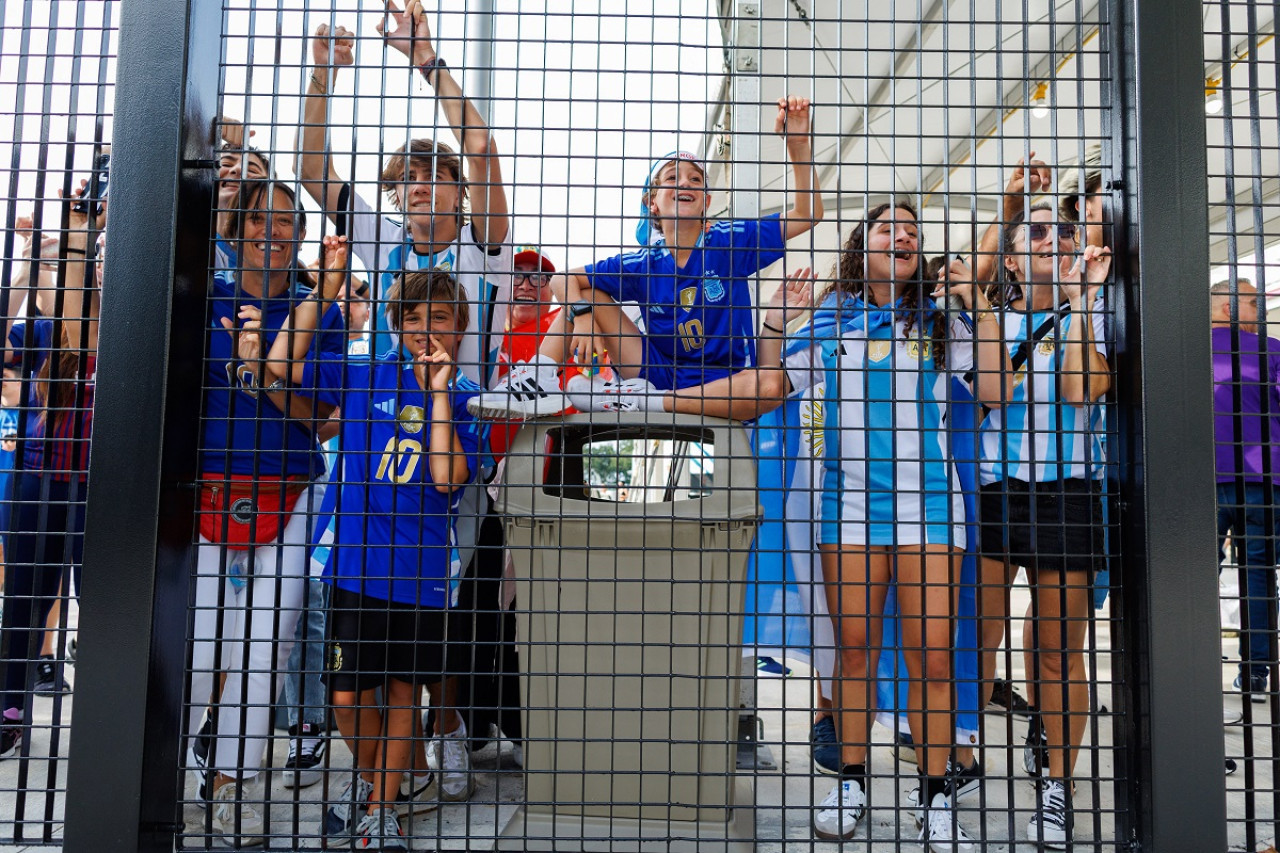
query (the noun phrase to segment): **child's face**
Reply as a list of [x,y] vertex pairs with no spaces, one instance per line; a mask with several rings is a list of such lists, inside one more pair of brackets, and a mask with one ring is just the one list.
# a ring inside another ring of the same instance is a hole
[[406,217],[413,219],[423,226],[434,224],[433,220],[437,216],[448,222],[454,222],[461,205],[460,188],[457,176],[442,165],[433,167],[433,160],[415,157],[409,159],[404,181],[395,186],[394,191],[398,204]]
[[705,175],[697,164],[684,160],[672,160],[662,167],[654,181],[650,191],[649,206],[651,214],[661,220],[681,219],[700,220],[705,218],[711,195],[706,189]]
[[432,351],[431,336],[436,337],[451,356],[455,356],[462,332],[457,327],[455,312],[451,307],[437,303],[420,303],[404,310],[400,333],[402,342],[415,357]]

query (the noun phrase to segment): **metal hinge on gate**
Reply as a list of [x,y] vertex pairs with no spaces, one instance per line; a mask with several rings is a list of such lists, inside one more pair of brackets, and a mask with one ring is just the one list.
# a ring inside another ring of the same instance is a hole
[[736,48],[735,63],[735,70],[739,72],[759,72],[757,55],[760,43],[760,8],[758,2],[740,2],[737,7],[736,26],[734,42]]

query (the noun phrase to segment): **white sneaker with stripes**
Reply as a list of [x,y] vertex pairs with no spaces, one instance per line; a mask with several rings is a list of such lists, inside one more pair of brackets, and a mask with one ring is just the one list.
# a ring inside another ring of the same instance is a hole
[[493,390],[482,393],[468,402],[468,409],[474,416],[502,419],[530,419],[558,414],[568,408],[568,399],[560,387],[557,366],[544,356],[538,355],[532,361],[517,363]]
[[649,381],[641,378],[607,381],[597,376],[590,380],[576,375],[567,384],[568,398],[575,408],[584,412],[599,412],[664,411],[666,398],[670,392],[660,390]]

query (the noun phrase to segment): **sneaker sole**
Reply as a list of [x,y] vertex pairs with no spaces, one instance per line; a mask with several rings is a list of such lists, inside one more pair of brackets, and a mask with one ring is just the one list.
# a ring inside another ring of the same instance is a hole
[[1038,832],[1033,832],[1029,825],[1027,833],[1027,838],[1028,842],[1039,845],[1047,849],[1056,850],[1067,850],[1071,842],[1065,838],[1040,840]]
[[815,824],[811,825],[815,837],[825,840],[842,841],[847,841],[852,839],[856,833],[857,829],[857,821],[854,825],[847,833],[842,834],[833,832],[828,832],[821,829]]
[[410,798],[402,789],[398,792],[395,807],[395,811],[399,817],[404,818],[437,810],[440,806],[441,802],[437,794],[433,792],[436,784],[434,780]]
[[476,790],[475,780],[471,780],[464,791],[457,794],[450,794],[441,788],[439,796],[439,801],[452,803],[463,802],[469,800]]
[[474,416],[495,419],[505,419],[528,420],[560,414],[570,406],[567,396],[562,393],[540,398],[531,404],[524,404],[517,401],[507,399],[504,395],[482,395],[469,401],[467,405],[469,412]]

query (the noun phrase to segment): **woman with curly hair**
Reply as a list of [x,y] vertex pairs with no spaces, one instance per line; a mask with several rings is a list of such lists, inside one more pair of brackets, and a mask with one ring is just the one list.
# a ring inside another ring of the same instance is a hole
[[[887,595],[895,584],[909,684],[908,713],[920,767],[921,841],[936,853],[963,849],[969,841],[954,819],[945,787],[954,733],[952,654],[958,576],[964,541],[964,514],[946,429],[951,377],[972,373],[975,397],[989,405],[1000,406],[1009,362],[988,304],[966,265],[956,260],[940,273],[941,284],[926,280],[918,215],[908,201],[874,207],[846,240],[834,277],[810,328],[811,346],[788,357],[787,370],[792,387],[807,387],[825,379],[825,466],[820,541],[828,599],[839,647],[835,695],[841,746],[839,783],[815,811],[813,825],[818,838],[851,839],[866,804],[868,755],[876,671]],[[964,311],[944,311],[934,297],[957,296]]]

